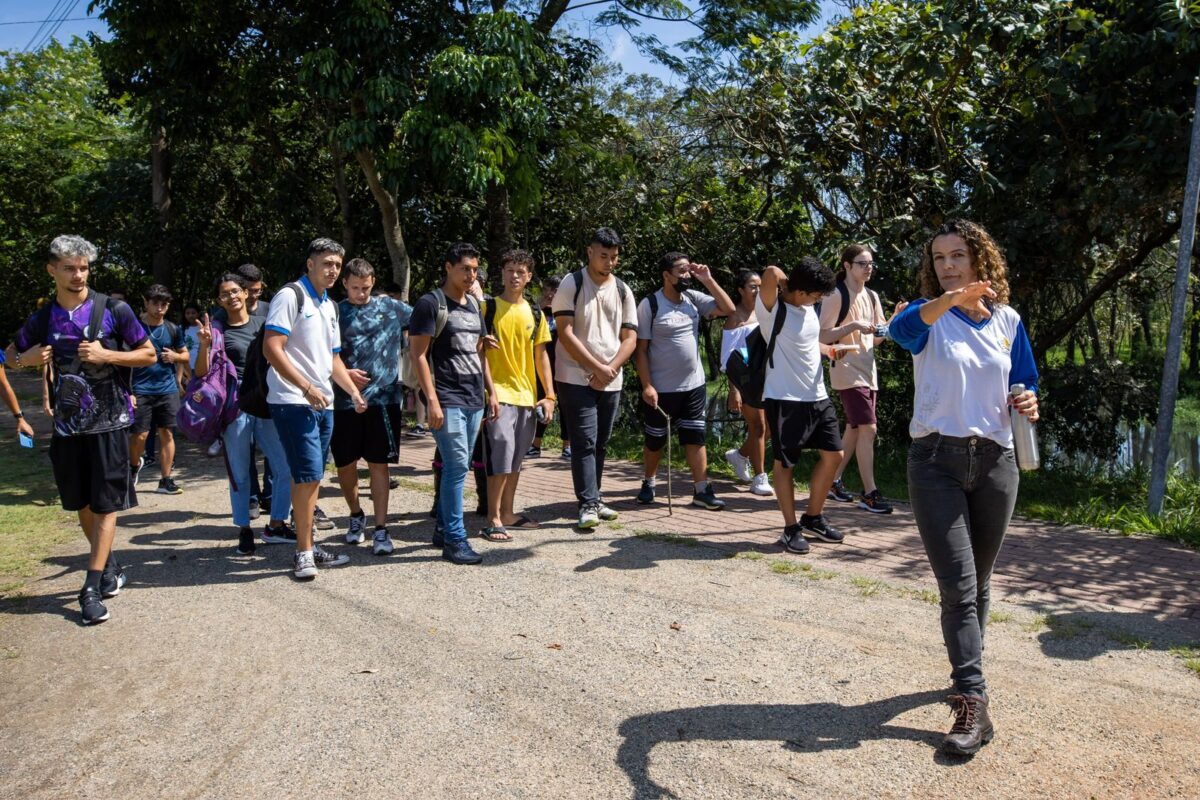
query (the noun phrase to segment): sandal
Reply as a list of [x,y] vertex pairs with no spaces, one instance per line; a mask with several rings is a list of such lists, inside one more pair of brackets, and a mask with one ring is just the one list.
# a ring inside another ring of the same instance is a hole
[[503,526],[490,527],[483,528],[480,532],[480,536],[484,539],[490,542],[508,542],[512,541],[512,537]]
[[516,522],[512,523],[509,527],[524,529],[540,529],[540,523],[526,516],[521,516]]

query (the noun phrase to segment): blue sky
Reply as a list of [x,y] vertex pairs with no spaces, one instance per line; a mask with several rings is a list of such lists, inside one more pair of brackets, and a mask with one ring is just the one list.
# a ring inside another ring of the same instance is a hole
[[[0,50],[22,51],[30,44],[41,23],[57,7],[56,18],[66,12],[67,19],[57,27],[55,37],[63,41],[69,40],[73,35],[84,36],[90,31],[105,36],[108,30],[101,21],[88,14],[89,0],[0,0]],[[670,79],[667,72],[641,55],[623,30],[595,26],[592,19],[601,7],[593,6],[568,13],[566,19],[576,35],[595,38],[608,53],[610,58],[621,65],[627,73],[646,72],[664,79]],[[671,45],[690,36],[694,29],[688,24],[646,21],[641,30],[656,35],[665,44]],[[822,0],[822,19],[810,30],[814,33],[821,30],[838,10],[830,0]]]

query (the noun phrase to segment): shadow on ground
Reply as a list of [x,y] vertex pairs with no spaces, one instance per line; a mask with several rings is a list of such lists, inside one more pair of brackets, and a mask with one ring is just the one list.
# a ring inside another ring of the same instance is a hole
[[1095,611],[1075,611],[1048,615],[1045,619],[1046,630],[1039,634],[1038,640],[1043,652],[1049,657],[1073,660],[1090,660],[1114,651],[1127,650],[1169,650],[1182,647],[1200,650],[1200,624],[1193,620],[1162,620],[1151,614]]
[[[674,798],[678,796],[650,776],[650,753],[660,743],[691,741],[778,741],[781,746],[800,753],[817,753],[827,750],[855,749],[864,741],[884,739],[920,742],[936,751],[944,733],[888,724],[894,717],[923,706],[942,701],[948,692],[942,690],[930,690],[847,707],[833,702],[796,705],[719,705],[678,709],[630,717],[621,724],[618,731],[623,740],[618,750],[617,763],[630,778],[637,798]],[[937,754],[934,760],[947,765],[956,765],[964,762]]]

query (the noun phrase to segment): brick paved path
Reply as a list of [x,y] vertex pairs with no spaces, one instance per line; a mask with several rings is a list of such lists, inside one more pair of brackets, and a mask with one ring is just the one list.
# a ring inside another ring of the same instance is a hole
[[[1175,619],[1200,619],[1200,553],[1158,538],[1129,536],[1018,518],[1011,525],[993,581],[993,597],[1034,607],[1074,607],[1147,613]],[[633,499],[641,483],[641,465],[619,460],[607,464],[603,483],[606,502],[621,513],[620,522],[629,533],[654,532],[693,537],[711,546],[733,551],[756,550],[910,587],[933,588],[934,583],[909,507],[898,502],[892,515],[874,515],[848,504],[829,502],[826,511],[835,525],[847,534],[844,545],[814,544],[809,556],[793,556],[774,544],[783,526],[774,499],[751,496],[746,487],[718,479],[716,489],[729,506],[719,513],[690,507],[690,478],[676,474],[674,511],[669,516],[665,496],[654,506],[639,506]],[[527,460],[518,492],[518,508],[542,522],[573,523],[576,508],[568,462],[549,451],[539,459]],[[429,466],[434,448],[430,439],[405,439],[401,451],[400,475],[433,484]],[[665,495],[665,478],[660,467],[659,491]],[[482,526],[468,513],[468,529]]]

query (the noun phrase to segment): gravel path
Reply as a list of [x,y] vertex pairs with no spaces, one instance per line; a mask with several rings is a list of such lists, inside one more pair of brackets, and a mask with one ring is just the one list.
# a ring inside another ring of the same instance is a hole
[[[481,568],[453,567],[428,546],[428,477],[410,472],[391,501],[398,551],[383,560],[354,547],[351,563],[304,585],[290,579],[288,548],[262,545],[254,558],[235,558],[226,494],[214,463],[186,455],[201,471],[182,471],[183,496],[142,495],[142,507],[124,516],[117,535],[132,583],[111,603],[112,621],[91,629],[76,624],[82,539],[50,559],[50,573],[29,585],[26,598],[0,605],[0,728],[0,798],[568,797],[572,798],[987,797],[1200,797],[1197,721],[1200,681],[1167,646],[1200,639],[1195,624],[1137,614],[1064,616],[1050,627],[1023,608],[998,603],[986,653],[997,739],[972,761],[951,761],[935,749],[949,723],[945,658],[933,604],[875,581],[772,556],[737,558],[718,548],[643,539],[620,527],[581,537],[560,520],[507,545],[480,543],[487,559]],[[346,508],[327,481],[321,504],[339,520]]]

